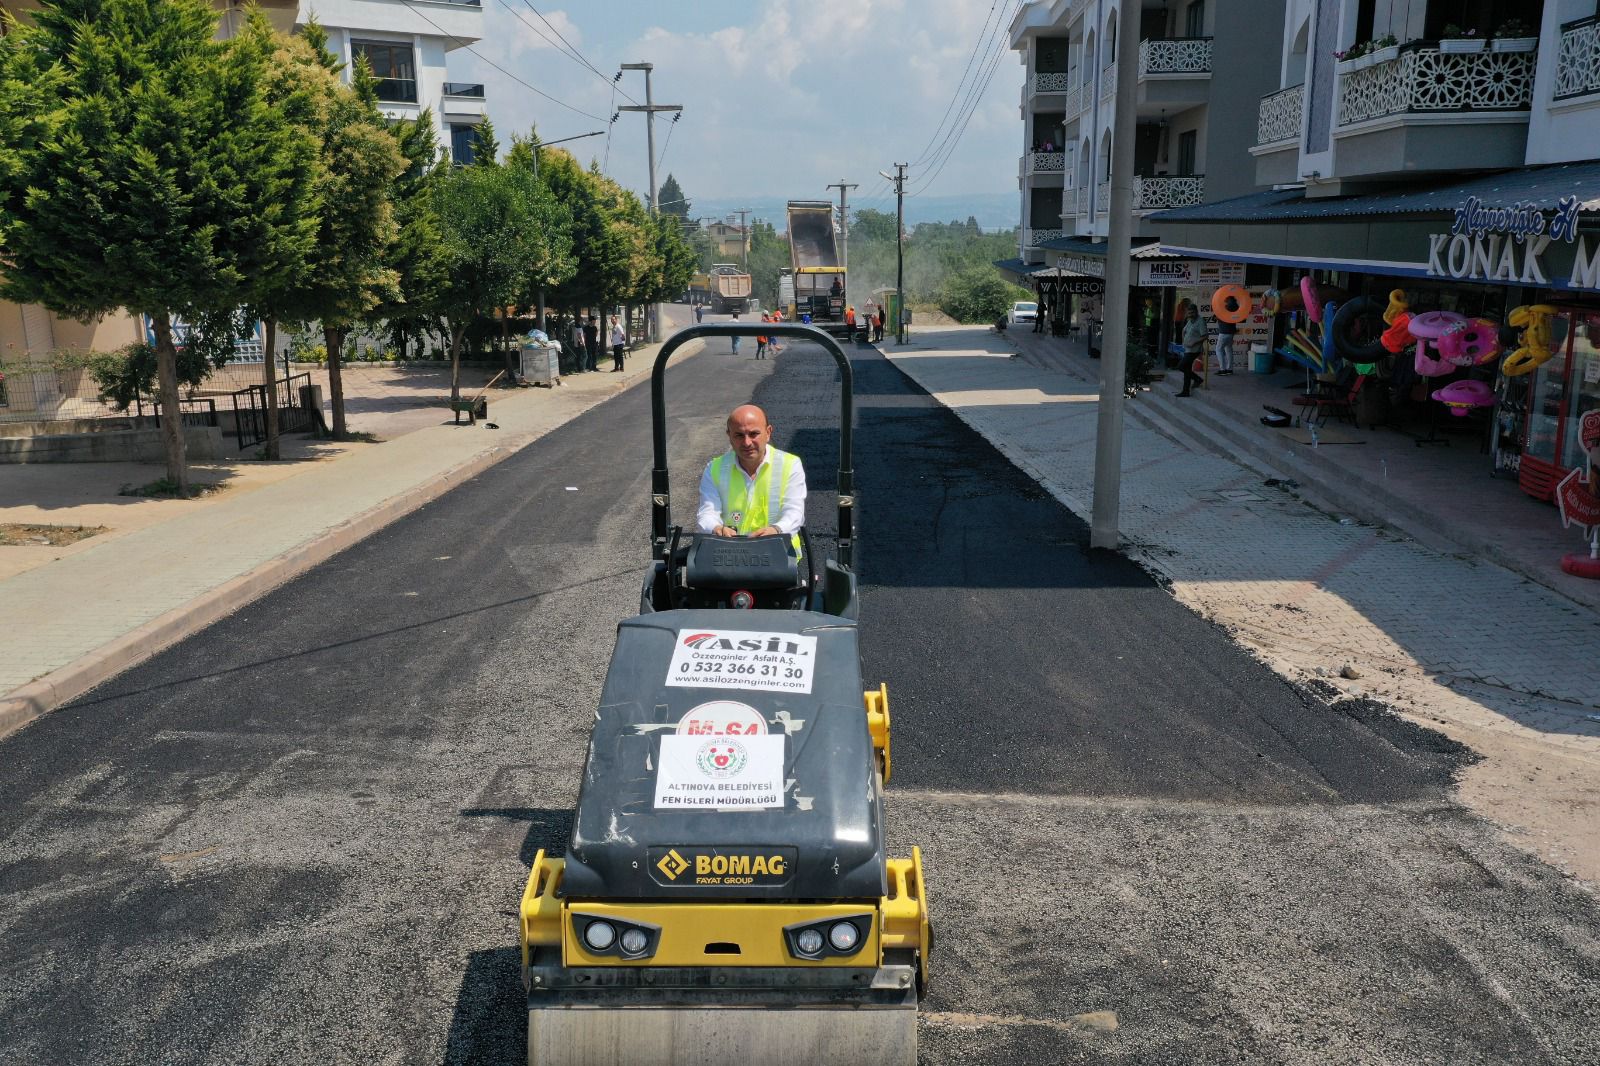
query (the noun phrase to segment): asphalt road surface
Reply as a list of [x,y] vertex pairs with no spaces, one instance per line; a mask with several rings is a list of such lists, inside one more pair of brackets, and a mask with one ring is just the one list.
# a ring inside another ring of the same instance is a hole
[[[856,353],[864,662],[869,684],[889,683],[895,718],[890,850],[924,847],[939,941],[921,1035],[925,1063],[1600,1063],[1600,907],[1553,870],[1509,847],[1447,796],[1464,752],[1371,706],[1328,703],[1279,680],[1118,555],[1087,551],[1084,526],[872,351]],[[514,914],[533,852],[564,844],[595,702],[617,622],[635,610],[648,533],[648,389],[635,387],[280,590],[0,743],[0,1055],[10,1064],[518,1063],[526,1060]],[[808,467],[814,529],[832,521],[836,386],[831,362],[805,344],[760,363],[749,340],[737,359],[719,342],[668,372],[678,518],[690,519],[697,467],[719,448],[725,410],[754,396]]]

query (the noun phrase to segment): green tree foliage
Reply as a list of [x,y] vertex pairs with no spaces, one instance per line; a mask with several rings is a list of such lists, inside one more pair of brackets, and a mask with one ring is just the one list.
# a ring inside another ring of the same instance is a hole
[[752,293],[766,309],[778,307],[778,283],[781,271],[791,266],[792,259],[786,237],[779,235],[771,223],[760,219],[752,221],[750,237],[749,268],[752,278]]
[[473,150],[473,164],[481,166],[498,166],[500,150],[499,140],[491,119],[486,116],[474,127],[475,139]]
[[1014,301],[1035,299],[1032,293],[1004,281],[992,265],[968,267],[948,277],[940,291],[938,301],[941,310],[962,323],[992,323],[1007,313]]
[[391,183],[390,197],[394,209],[396,236],[388,251],[389,266],[395,271],[397,286],[392,295],[373,308],[371,316],[386,323],[397,351],[406,352],[407,340],[441,328],[435,311],[447,273],[440,249],[439,223],[435,210],[435,185],[448,166],[440,158],[432,111],[424,109],[415,121],[403,121],[391,127],[406,166]]
[[173,317],[225,312],[250,304],[260,285],[295,275],[314,242],[315,226],[284,206],[301,201],[315,175],[316,145],[267,101],[262,85],[268,55],[258,34],[245,33],[225,43],[215,40],[216,16],[206,0],[56,0],[38,9],[33,26],[15,26],[0,42],[0,245],[7,265],[0,295],[85,319],[121,308],[151,318],[169,478],[186,495],[189,483],[179,408],[178,357],[172,331]]
[[669,173],[658,194],[658,210],[660,214],[676,216],[680,219],[688,219],[692,204],[685,195],[681,187],[673,175]]
[[[972,218],[965,222],[921,223],[908,233],[905,243],[905,286],[910,306],[938,303],[949,279],[968,270],[994,272],[993,262],[1017,256],[1017,236],[1015,230],[983,233]],[[896,221],[893,212],[855,211],[850,228],[849,282],[852,292],[864,295],[877,288],[893,288],[896,283]]]
[[436,305],[448,325],[452,368],[451,400],[459,400],[459,360],[461,340],[476,320],[515,303],[528,290],[530,274],[560,255],[561,216],[549,191],[524,168],[506,166],[474,166],[455,169],[442,176],[435,187],[434,197],[445,274]]

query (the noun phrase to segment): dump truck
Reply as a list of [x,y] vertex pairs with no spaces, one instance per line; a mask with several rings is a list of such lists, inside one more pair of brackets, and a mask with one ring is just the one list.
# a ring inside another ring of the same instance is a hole
[[[680,1063],[702,1066],[916,1066],[918,1008],[928,985],[933,935],[921,854],[891,858],[885,841],[884,789],[892,770],[888,690],[863,684],[855,555],[852,365],[837,340],[809,326],[744,322],[689,326],[663,344],[652,369],[651,558],[640,589],[639,614],[622,622],[598,703],[569,842],[562,852],[538,850],[520,905],[522,979],[527,1001],[531,1066],[622,1066]],[[841,383],[836,526],[831,557],[805,526],[792,536],[723,537],[673,525],[664,387],[668,360],[687,341],[762,334],[816,343],[835,363]]]
[[709,273],[703,272],[697,272],[690,276],[685,295],[685,302],[691,305],[705,305],[710,303],[711,297],[712,285]]
[[709,274],[710,292],[710,308],[713,313],[744,313],[749,310],[752,287],[751,274],[734,264],[715,264]]
[[834,230],[832,201],[789,201],[787,205],[788,238],[791,251],[793,286],[793,303],[790,320],[814,325],[831,334],[844,335],[851,332],[845,323],[846,308],[850,306],[846,284],[846,276]]

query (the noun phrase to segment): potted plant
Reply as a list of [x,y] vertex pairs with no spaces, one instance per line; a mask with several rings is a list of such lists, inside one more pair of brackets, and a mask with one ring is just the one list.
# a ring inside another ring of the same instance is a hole
[[1490,43],[1490,49],[1495,52],[1532,52],[1536,50],[1538,42],[1536,31],[1527,21],[1519,18],[1509,18],[1497,27]]
[[1399,42],[1395,35],[1387,34],[1371,42],[1368,53],[1371,63],[1375,64],[1389,61],[1399,58]]
[[1369,42],[1355,42],[1344,50],[1333,52],[1334,56],[1338,62],[1338,69],[1343,73],[1349,73],[1363,68],[1369,64],[1362,61],[1366,56],[1369,46]]
[[1439,50],[1444,53],[1461,54],[1469,54],[1481,52],[1486,44],[1485,39],[1478,35],[1476,28],[1463,28],[1455,23],[1445,25],[1439,45]]

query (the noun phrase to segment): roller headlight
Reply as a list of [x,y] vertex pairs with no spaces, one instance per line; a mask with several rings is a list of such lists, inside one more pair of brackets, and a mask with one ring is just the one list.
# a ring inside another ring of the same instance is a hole
[[629,927],[623,931],[620,940],[620,945],[624,954],[631,956],[638,956],[645,952],[649,944],[649,938],[643,929]]
[[608,950],[616,940],[616,930],[610,923],[603,921],[590,921],[584,929],[583,938],[586,945],[595,952],[603,952]]
[[800,931],[795,938],[795,944],[798,951],[805,955],[815,955],[820,953],[823,947],[824,939],[822,934],[818,929],[808,928]]
[[854,952],[859,944],[860,934],[856,926],[849,922],[836,922],[829,930],[828,936],[829,942],[833,949],[842,954],[849,954]]

